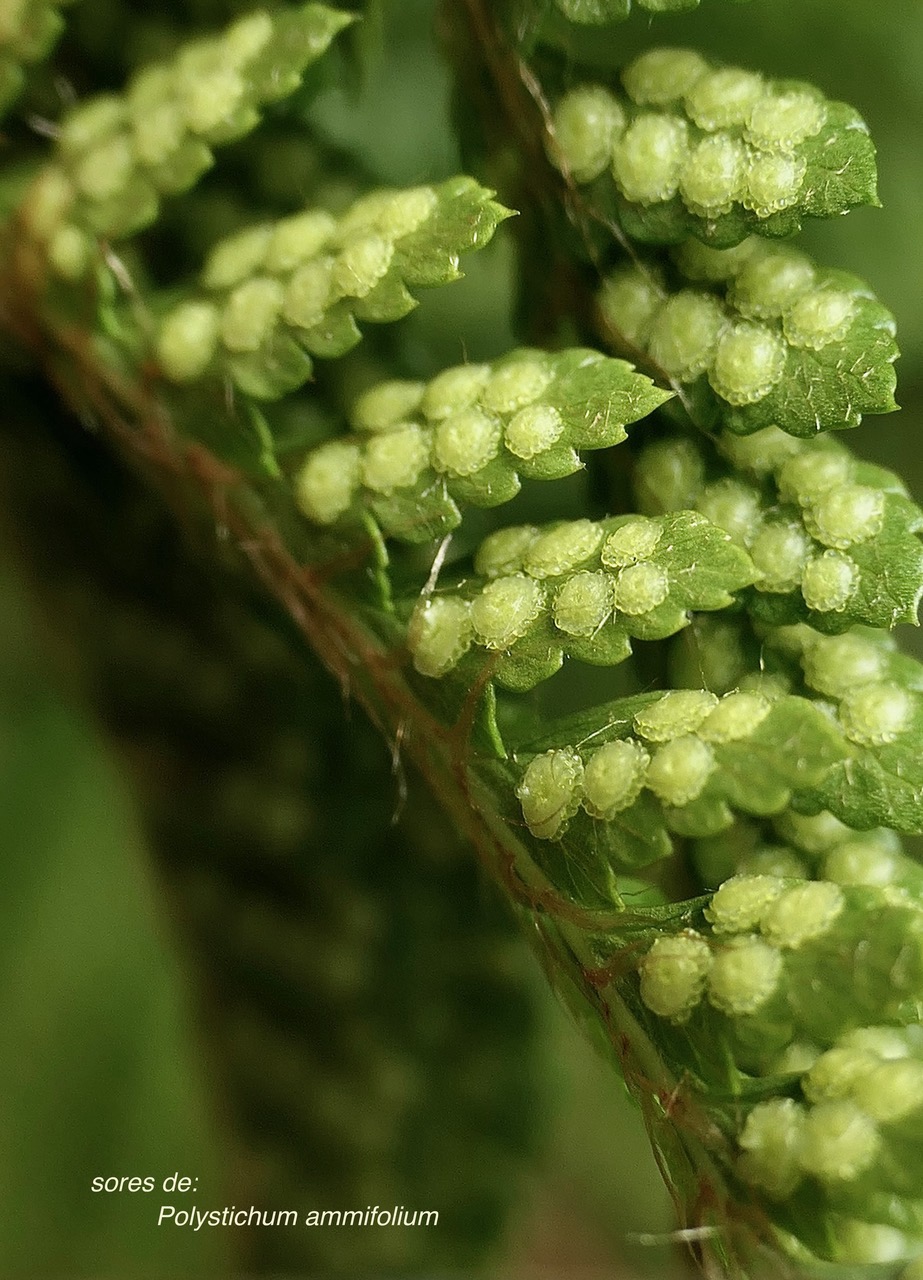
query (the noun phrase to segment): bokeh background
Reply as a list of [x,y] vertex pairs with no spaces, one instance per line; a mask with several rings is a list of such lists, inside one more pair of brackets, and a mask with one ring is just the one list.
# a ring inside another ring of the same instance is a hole
[[[167,565],[153,606],[135,588],[149,561],[105,560],[106,539],[125,529],[108,513],[132,507],[133,485],[18,369],[7,372],[0,431],[0,859],[0,1275],[231,1275],[248,1255],[232,1233],[155,1229],[160,1196],[92,1194],[96,1175],[197,1176],[200,1208],[234,1203],[233,1190],[253,1186],[254,1133],[285,1134],[287,1108],[327,1087],[331,1073],[300,1077],[284,1040],[326,1043],[327,1025],[313,1006],[267,1048],[244,1017],[230,1041],[202,1016],[210,992],[254,985],[219,946],[260,891],[291,895],[295,881],[252,878],[246,858],[264,854],[270,813],[276,840],[329,867],[342,840],[363,846],[366,828],[388,831],[401,786],[379,759],[367,766],[381,797],[375,816],[362,817],[363,775],[338,787],[336,767],[324,774],[330,807],[358,806],[352,838],[269,791],[264,774],[240,802],[265,744],[259,728],[279,687],[273,676],[234,700],[221,665],[240,628],[232,615],[188,638],[175,621],[196,589],[194,574],[177,590],[156,513],[146,526],[148,555]],[[751,0],[744,5],[705,0],[697,13],[652,21],[640,15],[603,38],[573,39],[572,54],[602,68],[655,42],[685,44],[785,77],[803,77],[861,109],[878,145],[882,207],[808,229],[804,240],[821,259],[862,274],[898,317],[900,415],[868,421],[850,440],[857,450],[902,472],[917,495],[923,495],[923,10],[918,0]],[[529,957],[513,966],[532,1004],[522,1037],[540,1045],[539,1068],[498,1080],[494,1059],[473,1060],[484,1098],[515,1096],[527,1115],[508,1180],[512,1212],[486,1267],[497,1280],[570,1275],[640,1276],[682,1267],[667,1239],[672,1215],[637,1115],[622,1089],[546,994],[538,967]],[[296,207],[307,193],[337,207],[361,181],[401,184],[445,178],[462,168],[452,121],[450,73],[431,55],[435,14],[432,0],[375,0],[367,8],[363,74],[332,61],[300,110],[316,149],[293,147],[289,127],[268,128],[258,150],[226,158],[198,194],[197,216],[160,231],[172,271],[196,260],[206,242],[245,217],[254,188],[275,208]],[[511,242],[501,233],[492,247],[468,260],[464,282],[431,293],[390,339],[407,373],[426,377],[446,363],[494,356],[514,344]],[[170,47],[179,29],[224,21],[233,4],[82,0],[58,63],[75,83],[116,84],[127,68]],[[464,1154],[466,1114],[431,1147],[422,1139],[402,1152],[419,1207],[439,1207],[439,1185],[457,1174],[477,1181],[478,1160]],[[218,902],[225,888],[196,873],[218,849],[204,828],[193,842],[179,833],[217,801],[206,776],[230,765],[237,770],[222,829],[235,831],[226,891],[239,913]],[[290,1092],[249,1109],[250,1143],[238,1142],[221,1060],[249,1053],[251,1074],[288,1073]],[[299,1165],[286,1183],[308,1208],[341,1205],[343,1137],[327,1137],[310,1184]],[[171,697],[219,718],[233,702],[232,742],[198,741],[195,719],[159,723]],[[344,1136],[375,1118],[377,1096],[361,1083],[341,1092],[336,1119]],[[210,895],[214,932],[189,943],[182,899],[195,891]],[[389,978],[405,985],[389,1016],[396,1020],[423,1004],[414,987],[421,955]],[[411,1088],[439,1101],[444,1067],[433,1057]],[[176,742],[201,755],[195,783],[174,776]],[[335,925],[307,929],[293,947],[328,949],[339,937]],[[262,1268],[308,1269],[296,1252],[252,1255]],[[52,113],[61,81],[35,87],[34,113]],[[501,1006],[509,993],[479,979],[471,1000]],[[293,410],[293,441],[312,431],[312,409]],[[423,899],[401,918],[404,931],[427,927]],[[472,1209],[470,1232],[497,1226],[493,1209]],[[355,1161],[388,1160],[388,1144],[353,1151]],[[123,650],[111,640],[125,612],[135,617]],[[392,889],[402,912],[417,890],[396,878]],[[448,875],[438,851],[425,854],[428,876]],[[141,631],[149,636],[143,659],[129,659]],[[404,1263],[382,1254],[381,1271],[393,1275]],[[319,774],[293,768],[295,790]],[[505,1176],[485,1154],[484,1178]],[[428,997],[435,1018],[444,995],[435,987]],[[234,664],[246,662],[247,646],[232,644]],[[331,153],[343,158],[339,171],[323,164]],[[98,641],[107,662],[86,655]],[[185,854],[163,857],[172,840]],[[360,859],[357,874],[378,877]]]

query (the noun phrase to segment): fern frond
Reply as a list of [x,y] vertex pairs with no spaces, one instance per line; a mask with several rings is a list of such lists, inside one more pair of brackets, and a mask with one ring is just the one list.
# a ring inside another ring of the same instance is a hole
[[625,425],[644,417],[671,397],[630,365],[582,348],[555,354],[521,348],[490,364],[469,364],[447,369],[428,383],[388,382],[365,393],[354,406],[352,420],[356,434],[319,446],[308,457],[297,478],[298,502],[306,517],[324,526],[369,509],[385,533],[409,542],[432,540],[454,529],[460,522],[459,502],[490,508],[510,500],[520,490],[520,477],[551,481],[581,470],[581,451],[606,448],[626,440]]
[[[465,151],[521,209],[523,287],[515,337],[484,340],[484,359],[411,380],[465,354],[467,338],[419,312],[420,329],[388,329],[306,387],[316,359],[346,357],[368,325],[406,318],[418,288],[457,279],[460,255],[486,243],[509,213],[476,178],[377,191],[365,142],[349,147],[348,196],[318,183],[307,211],[266,222],[304,197],[233,189],[228,225],[245,228],[214,245],[198,281],[165,289],[153,256],[175,230],[167,221],[117,259],[106,243],[155,224],[164,196],[188,193],[222,144],[245,136],[352,18],[316,4],[256,13],[75,110],[7,231],[0,312],[29,368],[45,371],[66,403],[162,486],[196,538],[217,594],[231,594],[224,551],[233,547],[271,598],[272,626],[295,643],[297,660],[259,686],[289,731],[319,725],[319,755],[352,790],[319,821],[316,861],[296,856],[326,789],[240,714],[198,792],[160,814],[172,848],[199,852],[208,799],[234,832],[229,857],[218,839],[182,887],[202,910],[207,972],[220,986],[225,957],[304,1025],[314,1002],[355,1036],[354,996],[375,1031],[373,1052],[420,1059],[426,1029],[407,1050],[415,989],[452,1008],[488,982],[491,938],[437,904],[455,881],[426,841],[447,842],[413,787],[401,845],[366,820],[365,791],[386,794],[387,761],[339,750],[338,707],[301,649],[302,636],[426,783],[505,891],[565,1000],[624,1070],[710,1272],[744,1280],[759,1248],[841,1277],[892,1245],[893,1271],[920,1250],[919,1165],[923,1077],[923,870],[896,833],[923,831],[923,674],[882,633],[915,619],[923,588],[923,516],[896,477],[818,435],[894,409],[894,320],[863,283],[768,241],[877,199],[874,149],[859,115],[810,86],[716,63],[689,49],[652,49],[625,67],[618,91],[558,57],[581,43],[552,7],[470,1],[443,7],[451,45],[487,111]],[[217,1022],[240,1117],[263,1107],[291,1152],[344,1133],[343,1090],[320,1069],[316,1101],[299,1090],[300,1064],[260,1007]],[[163,676],[178,681],[186,710],[234,703],[233,689],[193,647],[136,626],[100,684],[160,713]],[[381,1109],[347,1150],[380,1177],[389,1158],[416,1170],[420,1099],[401,1063],[372,1080]],[[494,1090],[521,1002],[498,981],[503,1036],[476,1064],[489,1134],[519,1086]],[[357,880],[378,897],[377,938],[359,916],[331,937],[323,885],[347,902]],[[558,0],[557,9],[590,26],[626,15],[629,0]],[[326,158],[337,146],[295,98],[283,121]],[[253,864],[253,837],[289,858],[268,896],[245,885],[277,873]],[[455,1109],[469,1096],[448,1067],[464,1050],[462,1034],[433,1055]],[[525,699],[567,659],[620,671],[576,671]],[[672,389],[591,347],[602,338]],[[695,0],[638,0],[649,11],[695,7]],[[236,671],[261,671],[257,646],[239,654]],[[517,499],[506,524],[479,511]],[[229,611],[228,629],[245,637],[248,621]],[[202,206],[179,201],[181,227]],[[332,1069],[356,1063],[354,1042]]]
[[915,1197],[919,1133],[919,1086],[923,1073],[916,1033],[916,990],[923,974],[923,917],[917,904],[888,890],[744,875],[722,885],[693,928],[660,935],[642,958],[636,1008],[672,1065],[694,1064],[694,1094],[727,1142],[724,1160],[804,1266],[810,1268],[812,1255],[847,1262],[875,1251],[877,1234],[916,1233]]
[[544,740],[560,743],[529,761],[517,789],[529,830],[540,839],[561,839],[570,820],[581,808],[594,822],[627,824],[630,814],[620,817],[645,790],[659,801],[659,826],[680,836],[711,837],[731,825],[735,813],[769,815],[783,811],[804,790],[818,785],[848,750],[840,730],[807,699],[773,695],[766,685],[757,683],[720,699],[705,690],[679,690],[618,701],[560,724]]
[[277,399],[304,384],[312,374],[312,356],[331,358],[344,355],[362,339],[356,319],[381,323],[400,319],[417,305],[407,286],[440,284],[459,278],[459,254],[488,244],[498,224],[511,213],[492,199],[493,193],[467,178],[455,178],[436,187],[418,187],[399,191],[379,190],[359,200],[339,219],[315,209],[278,222],[247,229],[217,244],[204,268],[201,293],[183,300],[162,319],[156,353],[164,373],[175,382],[193,382],[209,375],[227,377],[243,392],[258,399]]
[[679,247],[678,268],[696,287],[667,288],[658,268],[640,263],[615,270],[604,283],[598,299],[604,322],[643,351],[674,381],[685,386],[691,413],[705,424],[745,435],[772,425],[800,437],[858,426],[866,413],[888,413],[896,410],[894,362],[898,356],[893,318],[863,282],[843,272],[819,268],[801,251],[749,240],[729,251],[711,250],[692,241]]
[[91,263],[97,238],[124,238],[154,223],[163,197],[188,191],[214,163],[213,148],[246,135],[260,123],[261,108],[294,92],[307,66],[323,55],[337,34],[355,20],[353,15],[311,2],[301,7],[277,12],[256,11],[232,24],[223,34],[189,43],[169,62],[153,65],[136,74],[123,94],[103,95],[76,106],[63,121],[55,157],[39,176],[23,209],[26,226],[58,274],[73,281],[83,276]]
[[596,523],[584,519],[540,528],[529,526],[506,528],[488,537],[475,556],[475,575],[467,575],[458,589],[422,598],[411,617],[408,639],[415,666],[423,675],[440,676],[454,669],[472,647],[498,655],[489,670],[504,688],[528,690],[560,668],[565,655],[596,665],[616,665],[631,654],[631,638],[651,640],[671,636],[688,624],[690,611],[724,609],[754,577],[749,557],[723,532],[695,512],[677,512],[659,518],[615,517]]
[[552,160],[581,184],[591,184],[584,196],[599,217],[615,220],[629,237],[642,243],[676,244],[692,235],[715,247],[728,248],[752,234],[775,237],[794,235],[805,217],[831,217],[863,204],[877,204],[875,153],[864,122],[849,105],[826,100],[813,86],[799,82],[765,80],[759,73],[712,64],[692,50],[657,48],[641,56],[621,73],[627,97],[596,85],[576,87],[562,98],[555,109]]
[[[718,447],[733,466],[709,461],[705,452],[686,439],[660,441],[643,450],[638,462],[637,495],[643,512],[687,505],[687,501],[747,549],[757,574],[746,604],[755,619],[776,626],[805,621],[824,633],[843,631],[858,623],[887,628],[915,621],[923,587],[923,546],[918,535],[923,526],[923,516],[894,472],[859,461],[840,443],[832,440],[796,441],[772,426],[743,441],[731,434],[719,438]],[[660,479],[668,471],[681,480],[672,494]]]

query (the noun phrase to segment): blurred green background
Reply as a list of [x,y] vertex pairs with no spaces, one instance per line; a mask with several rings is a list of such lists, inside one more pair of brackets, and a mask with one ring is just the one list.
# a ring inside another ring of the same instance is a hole
[[[4,867],[0,912],[0,1275],[234,1275],[240,1259],[233,1233],[155,1229],[160,1194],[93,1194],[94,1175],[197,1176],[201,1208],[225,1205],[240,1159],[200,1015],[201,982],[174,910],[178,881],[151,852],[150,796],[138,779],[167,767],[156,753],[127,761],[124,740],[85,650],[93,629],[68,597],[87,569],[55,577],[48,565],[66,550],[35,522],[34,507],[55,511],[55,462],[30,454],[28,414],[51,421],[57,411],[23,393],[21,406],[6,404],[4,488],[34,490],[35,504],[8,499],[0,574],[0,843]],[[654,43],[685,44],[786,77],[801,76],[860,108],[878,145],[882,207],[809,229],[805,239],[820,258],[863,275],[896,315],[903,354],[898,370],[902,414],[868,423],[849,440],[860,451],[901,471],[917,494],[923,494],[923,248],[923,6],[916,0],[753,0],[744,6],[705,0],[697,13],[653,21],[639,16],[607,35],[562,37],[572,57],[603,67]],[[540,1141],[520,1144],[512,1216],[487,1270],[499,1280],[567,1274],[664,1274],[672,1249],[637,1239],[670,1231],[670,1210],[637,1116],[621,1089],[545,993],[535,964],[521,978],[535,1008],[529,1036],[541,1042],[541,1082],[525,1096]],[[365,69],[333,63],[301,112],[322,147],[343,157],[343,177],[290,166],[282,134],[252,161],[267,202],[285,207],[317,188],[332,202],[364,180],[398,184],[446,177],[462,168],[451,121],[449,71],[433,58],[434,7],[430,0],[383,0],[369,5],[360,47]],[[380,352],[420,376],[456,360],[496,355],[513,343],[511,242],[502,233],[493,247],[469,260],[464,282],[429,294]],[[217,22],[244,5],[84,2],[61,52],[62,67],[90,66],[98,80],[116,82],[127,65],[168,45],[183,24]],[[200,196],[210,229],[235,222],[242,169],[232,155]],[[422,1155],[414,1174],[420,1198],[438,1180]],[[306,862],[332,833],[323,825],[301,840]],[[68,427],[50,425],[56,452],[74,455]],[[399,784],[382,783],[386,828]],[[441,1069],[433,1064],[422,1087],[438,1093]],[[49,108],[48,87],[38,86],[33,107]],[[170,841],[170,823],[159,823],[156,842]],[[186,249],[194,257],[196,229],[187,229]],[[194,809],[197,792],[190,787],[183,802]],[[233,731],[247,733],[246,714]]]

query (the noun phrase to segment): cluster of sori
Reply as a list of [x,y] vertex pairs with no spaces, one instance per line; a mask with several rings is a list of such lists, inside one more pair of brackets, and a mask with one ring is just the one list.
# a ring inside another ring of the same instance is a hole
[[658,267],[639,263],[616,269],[606,280],[598,296],[602,318],[614,333],[647,354],[674,384],[694,385],[690,395],[703,402],[699,410],[732,431],[744,434],[778,423],[793,435],[812,436],[819,430],[837,430],[858,425],[864,413],[885,413],[895,409],[893,364],[898,355],[893,318],[861,281],[842,272],[820,268],[800,250],[750,238],[731,250],[716,250],[689,240],[674,253],[677,271],[694,287],[668,288]]
[[885,633],[861,629],[824,637],[805,625],[769,630],[765,640],[768,655],[782,653],[797,661],[797,677],[839,727],[849,746],[849,755],[837,764],[810,797],[812,807],[823,806],[849,824],[863,829],[877,823],[910,833],[919,830],[919,797],[923,783],[923,762],[920,749],[923,738],[923,666],[899,652]]
[[708,461],[705,450],[687,438],[667,438],[644,448],[638,460],[636,493],[643,512],[694,507],[750,553],[756,575],[746,605],[754,618],[776,626],[805,620],[821,631],[838,632],[857,624],[888,628],[914,620],[923,581],[923,553],[918,536],[923,517],[897,476],[883,468],[857,460],[844,446],[828,438],[800,441],[771,426],[747,438],[726,434],[718,438],[719,461]]
[[674,833],[706,838],[733,826],[736,812],[763,815],[785,812],[795,794],[822,781],[833,764],[846,754],[839,735],[822,711],[806,699],[783,695],[757,676],[740,689],[721,698],[705,690],[675,690],[645,698],[641,709],[616,702],[597,727],[587,727],[585,739],[572,746],[558,746],[531,758],[523,770],[516,791],[527,828],[538,839],[560,839],[579,808],[599,823],[608,823],[622,816],[646,789],[661,802],[661,812],[651,819]]
[[359,503],[370,510],[385,532],[408,541],[426,540],[454,528],[461,519],[456,499],[485,507],[500,505],[520,491],[520,477],[548,480],[570,475],[581,468],[580,452],[618,444],[626,438],[625,425],[646,415],[669,397],[628,364],[586,349],[572,349],[556,354],[520,349],[493,363],[471,363],[444,370],[428,383],[393,380],[374,387],[359,398],[351,412],[355,434],[323,444],[310,453],[297,479],[298,504],[311,521],[324,525],[334,523]]
[[46,58],[64,27],[64,20],[60,11],[70,0],[3,0],[0,4],[0,116],[22,91],[26,77],[25,68]]
[[[799,229],[802,216],[831,216],[875,199],[874,151],[862,119],[845,104],[828,102],[810,84],[768,81],[762,75],[738,68],[715,66],[693,50],[659,48],[646,53],[625,68],[621,76],[627,97],[598,84],[576,86],[559,101],[554,116],[552,159],[578,183],[611,183],[619,218],[632,238],[653,243],[677,243],[691,233],[716,246],[733,246],[753,230],[765,235],[787,235]],[[597,184],[599,198],[605,199],[607,187]]]
[[352,15],[312,3],[293,9],[255,12],[233,23],[223,34],[185,45],[172,61],[150,66],[137,73],[123,94],[101,95],[76,106],[63,121],[54,159],[38,177],[24,208],[28,231],[43,246],[53,270],[69,280],[79,279],[90,266],[97,237],[116,238],[130,234],[156,221],[162,196],[187,191],[213,163],[212,147],[241,137],[259,124],[260,108],[290,94],[298,85],[306,66],[324,53],[337,33],[354,20]]
[[[878,826],[908,833],[920,831],[920,796],[923,792],[923,706],[923,666],[900,652],[886,631],[860,627],[825,636],[809,625],[768,626],[739,614],[735,617],[699,618],[693,623],[690,646],[676,642],[669,666],[676,684],[698,688],[703,682],[719,691],[737,689],[758,660],[763,666],[760,685],[812,699],[838,735],[843,752],[820,781],[800,794],[799,805],[809,814],[827,810],[849,826],[865,833]],[[749,856],[754,851],[750,836],[725,846],[726,856]],[[795,862],[789,849],[780,865],[797,868],[803,860],[801,844],[793,839]],[[879,871],[882,876],[898,875],[890,853]],[[719,860],[714,866],[730,875],[737,863]],[[716,884],[717,870],[706,877],[706,884]],[[837,822],[831,817],[833,832],[843,834]],[[889,836],[884,843],[893,851],[894,843]],[[778,838],[771,837],[768,844],[779,847]]]
[[921,1254],[921,1222],[917,1197],[919,1145],[923,1122],[923,1040],[917,1020],[917,993],[923,973],[923,916],[917,900],[888,888],[845,886],[827,879],[802,881],[761,874],[735,876],[720,886],[705,911],[702,927],[657,937],[640,962],[639,1006],[673,1028],[666,1038],[675,1050],[692,1054],[702,1075],[716,1077],[730,1070],[769,1079],[762,1098],[738,1111],[728,1131],[737,1177],[774,1204],[773,1219],[823,1256],[850,1263],[894,1262]]
[[498,655],[493,674],[500,683],[516,689],[530,688],[559,668],[566,654],[600,666],[621,663],[631,652],[630,638],[659,639],[674,634],[688,623],[690,610],[716,610],[731,604],[734,593],[752,581],[752,569],[746,553],[698,513],[686,511],[655,518],[616,517],[596,523],[585,519],[546,526],[509,526],[487,537],[475,556],[475,571],[459,587],[419,599],[409,625],[408,642],[416,669],[426,676],[441,676],[452,670],[473,645]]
[[157,344],[157,357],[166,375],[176,382],[191,382],[211,371],[229,377],[243,392],[260,399],[276,399],[306,382],[312,370],[311,356],[334,357],[347,353],[362,338],[355,319],[378,322],[397,320],[417,305],[406,286],[434,285],[457,278],[459,254],[486,243],[509,212],[492,200],[493,192],[461,176],[438,185],[396,190],[378,190],[358,200],[339,219],[322,210],[309,210],[274,223],[253,226],[215,245],[204,268],[200,292],[178,304],[162,319]]
[[903,850],[900,837],[890,829],[853,830],[827,810],[805,815],[789,808],[767,820],[737,819],[733,825],[717,835],[693,841],[692,858],[696,873],[706,887],[712,889],[734,876],[768,875],[788,879],[821,879],[841,885],[853,885],[903,890],[918,900],[923,892],[923,866]]
[[[587,25],[603,25],[623,20],[629,16],[632,6],[632,0],[555,0],[556,8],[571,22]],[[648,13],[652,14],[681,12],[697,8],[700,0],[636,0],[639,8]]]
[[857,744],[881,746],[894,742],[909,730],[918,716],[919,692],[922,688],[919,665],[872,636],[850,633],[832,637],[820,637],[807,628],[796,628],[801,634],[795,639],[802,644],[802,662],[806,681],[809,686],[837,703],[838,715],[848,737]]

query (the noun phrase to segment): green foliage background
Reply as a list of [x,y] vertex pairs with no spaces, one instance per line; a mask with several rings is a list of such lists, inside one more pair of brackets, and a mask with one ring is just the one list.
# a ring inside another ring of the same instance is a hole
[[[140,719],[152,712],[139,701],[107,706],[108,683],[132,668],[113,656],[106,672],[94,656],[93,612],[116,598],[91,580],[92,565],[60,566],[70,551],[37,514],[58,504],[78,447],[49,404],[24,396],[4,403],[0,455],[6,501],[0,594],[0,845],[4,867],[0,900],[0,1273],[224,1275],[239,1243],[223,1233],[158,1232],[151,1227],[155,1196],[92,1196],[93,1175],[185,1172],[199,1178],[198,1204],[221,1205],[247,1156],[228,1138],[226,1082],[198,1015],[201,975],[176,913],[177,887],[196,865],[194,851],[181,873],[150,856],[149,841],[162,844],[174,818],[150,825],[151,791],[161,793],[162,758],[118,719],[126,707]],[[705,12],[655,20],[638,15],[604,35],[561,33],[581,58],[604,66],[614,50],[620,62],[652,41],[687,45],[779,75],[804,77],[863,112],[878,147],[882,210],[867,209],[807,234],[828,261],[860,272],[895,313],[903,354],[898,373],[903,414],[857,436],[858,449],[901,471],[917,494],[923,493],[923,457],[916,438],[923,415],[923,165],[923,11],[914,0],[891,0],[875,9],[864,0],[754,0],[747,6],[709,4]],[[505,1120],[525,1101],[540,1142],[521,1138],[515,1175],[464,1152],[464,1125],[438,1149],[411,1149],[402,1177],[408,1204],[439,1207],[439,1181],[471,1162],[516,1193],[514,1223],[488,1264],[494,1275],[514,1278],[538,1255],[601,1265],[620,1258],[661,1273],[670,1251],[631,1244],[625,1233],[668,1231],[670,1216],[635,1114],[556,1010],[544,1005],[522,1024],[544,1047],[544,1087],[510,1076]],[[361,70],[337,52],[322,67],[302,115],[318,139],[341,154],[340,171],[292,169],[281,130],[270,129],[255,162],[231,154],[200,189],[201,221],[162,232],[175,267],[257,202],[292,209],[317,181],[331,204],[342,204],[359,183],[433,182],[460,170],[448,71],[432,57],[432,0],[371,0],[360,35]],[[464,282],[426,295],[417,311],[374,345],[369,370],[387,358],[410,376],[427,377],[454,360],[492,356],[515,343],[509,238],[468,261]],[[66,68],[85,62],[108,83],[169,40],[173,6],[83,0],[60,55]],[[309,822],[304,856],[330,864],[330,841],[362,843],[373,829],[386,832],[400,792],[386,759],[372,751],[366,774],[323,797],[334,816],[370,797],[375,813],[350,835],[325,818]],[[325,1208],[342,1192],[332,1157],[312,1174],[289,1168],[267,1185],[292,1187]],[[295,1242],[289,1251],[249,1254],[254,1266],[321,1266]],[[423,865],[452,882],[459,901],[477,901],[478,890],[426,852]],[[422,997],[414,989],[420,956],[403,973],[408,986],[392,1017],[408,1019]],[[224,21],[233,5],[200,2],[186,6],[203,25]],[[37,417],[53,441],[46,454],[30,452],[24,444]],[[345,1131],[357,1124],[368,1087],[362,1084],[343,1115]],[[423,902],[403,923],[425,935],[434,925]],[[487,1228],[495,1208],[475,1209],[459,1235]],[[434,1059],[419,1089],[438,1094],[444,1067]],[[522,982],[534,1004],[544,999],[525,959]],[[39,82],[29,107],[41,115],[52,86]],[[193,813],[205,794],[190,787],[181,801]],[[228,752],[241,779],[256,762]],[[241,892],[236,872],[210,893]],[[237,848],[261,848],[267,832],[260,829]],[[284,1072],[285,1064],[267,1053],[260,1069]],[[413,888],[395,882],[394,903],[405,903]],[[401,1269],[407,1260],[379,1258],[383,1270]],[[249,816],[268,794],[256,786]],[[243,713],[231,733],[250,732]],[[212,673],[220,686],[220,649]]]

